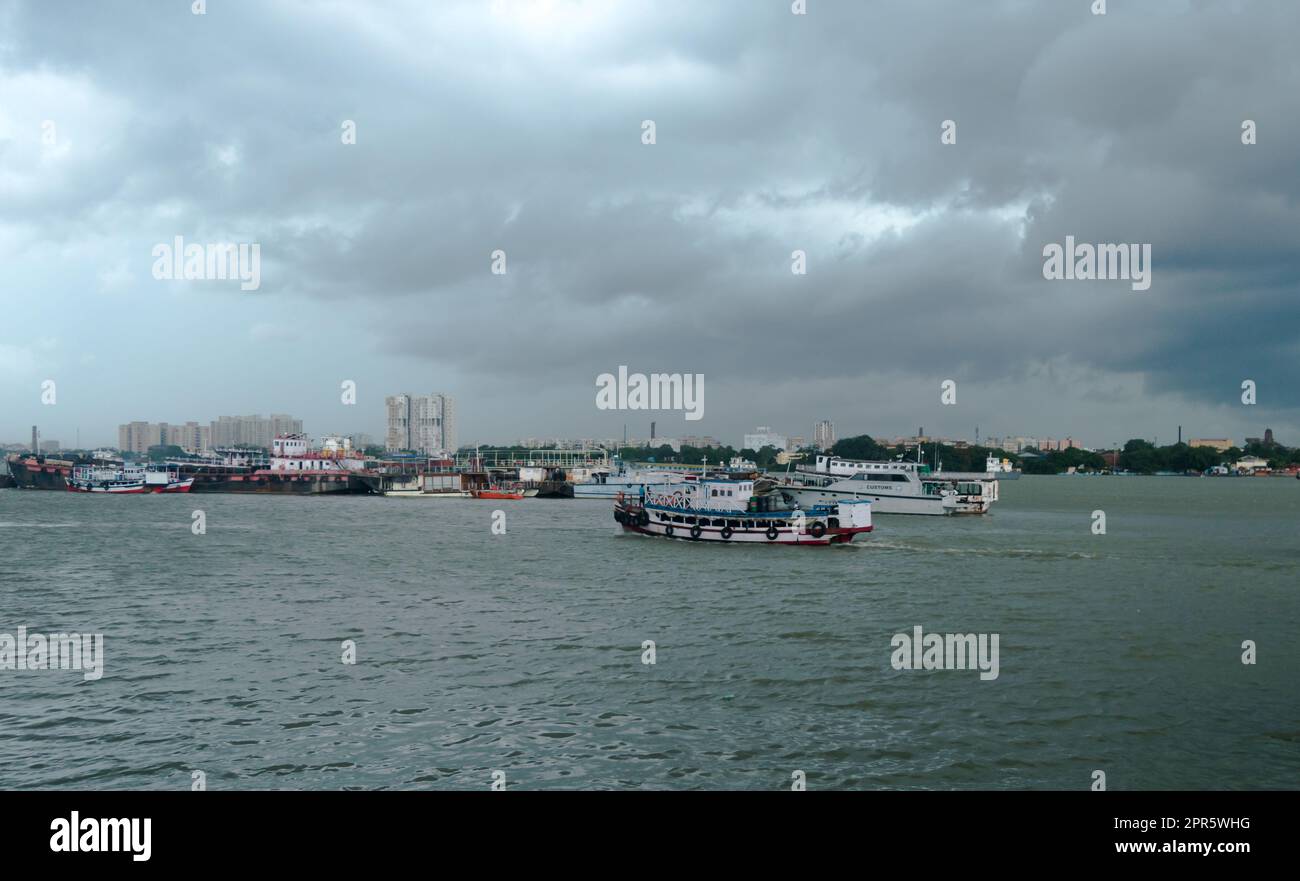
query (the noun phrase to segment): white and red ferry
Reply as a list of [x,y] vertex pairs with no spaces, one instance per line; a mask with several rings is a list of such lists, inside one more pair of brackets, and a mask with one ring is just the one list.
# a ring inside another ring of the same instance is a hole
[[120,494],[171,493],[182,493],[190,491],[194,481],[193,477],[182,478],[176,466],[158,465],[145,466],[137,464],[125,463],[120,465],[95,465],[74,467],[66,483],[68,491],[79,492]]
[[624,494],[615,501],[615,518],[625,531],[699,541],[740,542],[771,544],[827,545],[851,542],[855,536],[872,530],[870,501],[857,499],[845,500],[833,505],[819,505],[803,508],[779,492],[755,493],[753,479],[704,478],[661,490],[645,489],[636,494]]

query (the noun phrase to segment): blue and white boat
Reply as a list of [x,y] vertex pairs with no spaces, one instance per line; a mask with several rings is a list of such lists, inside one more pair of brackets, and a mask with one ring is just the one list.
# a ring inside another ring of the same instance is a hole
[[622,496],[615,503],[615,518],[627,532],[700,541],[782,544],[831,545],[851,542],[855,536],[872,531],[870,501],[856,499],[844,500],[832,505],[818,505],[802,508],[779,491],[755,494],[753,479],[701,478],[664,490],[650,490]]

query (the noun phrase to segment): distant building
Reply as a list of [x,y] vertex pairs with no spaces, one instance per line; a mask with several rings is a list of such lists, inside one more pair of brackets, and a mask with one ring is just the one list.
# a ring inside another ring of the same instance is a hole
[[274,438],[278,435],[302,433],[302,421],[285,414],[272,414],[268,419],[259,415],[243,416],[221,416],[209,426],[209,440],[211,448],[223,448],[237,446],[251,446],[270,449]]
[[177,446],[190,453],[202,453],[210,448],[210,427],[201,425],[196,422],[188,422],[182,425],[172,425],[168,423],[151,423],[138,421],[120,425],[118,431],[118,448],[123,452],[145,454],[151,446]]
[[436,393],[425,395],[400,394],[386,397],[387,418],[386,451],[413,450],[429,454],[441,452],[453,452],[457,449],[454,401],[450,396]]
[[688,446],[698,448],[704,448],[719,447],[723,445],[715,438],[711,436],[691,436],[683,436],[679,439],[682,446]]
[[1244,456],[1235,463],[1236,470],[1247,473],[1268,468],[1268,460],[1255,456]]
[[787,450],[796,451],[808,445],[805,437],[801,436],[790,436],[787,440]]
[[834,423],[828,420],[822,420],[815,423],[813,438],[813,446],[820,450],[828,450],[832,448],[837,441]]
[[758,426],[755,433],[744,435],[742,449],[760,450],[763,446],[770,446],[778,450],[787,449],[788,443],[786,437],[778,434],[772,433],[770,427]]
[[1233,442],[1229,439],[1207,438],[1191,438],[1188,442],[1189,447],[1209,447],[1221,452],[1228,450],[1233,446]]
[[45,454],[56,453],[61,449],[59,440],[43,440],[39,442],[39,452]]

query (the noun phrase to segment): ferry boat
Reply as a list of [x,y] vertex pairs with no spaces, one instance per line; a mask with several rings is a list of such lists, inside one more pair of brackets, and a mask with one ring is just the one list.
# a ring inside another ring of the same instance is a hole
[[163,465],[142,466],[137,464],[126,463],[118,466],[108,465],[74,466],[66,482],[67,490],[75,492],[118,494],[170,493],[186,493],[191,489],[194,479],[181,477],[177,468]]
[[589,480],[573,484],[573,498],[578,499],[615,499],[621,494],[637,494],[643,489],[660,490],[682,484],[687,478],[686,474],[664,470],[633,469],[616,472],[600,471],[593,472]]
[[78,492],[121,494],[141,494],[145,492],[144,467],[127,463],[117,467],[85,466],[75,466],[66,480],[66,487],[69,491]]
[[849,499],[871,500],[875,513],[942,515],[965,513],[984,514],[998,498],[998,481],[990,479],[965,479],[932,474],[926,464],[903,461],[875,462],[843,459],[819,454],[811,471],[802,468],[793,474],[780,475],[780,490],[802,505],[826,505]]
[[702,478],[684,485],[661,490],[645,489],[616,498],[614,519],[628,532],[700,541],[772,544],[826,545],[850,543],[855,536],[872,531],[870,501],[849,498],[834,505],[813,505],[805,508],[791,502],[780,492],[756,493],[754,480],[718,478]]

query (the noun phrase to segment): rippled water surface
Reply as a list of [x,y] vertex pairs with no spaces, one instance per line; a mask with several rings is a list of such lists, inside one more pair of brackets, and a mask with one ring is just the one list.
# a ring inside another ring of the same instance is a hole
[[[706,545],[619,534],[607,502],[529,500],[514,502],[208,495],[115,497],[0,490],[0,633],[103,632],[106,673],[96,682],[69,671],[0,671],[0,788],[189,788],[191,770],[204,770],[209,788],[487,788],[500,769],[512,788],[786,788],[797,768],[814,788],[1088,788],[1094,768],[1106,771],[1109,789],[1300,787],[1300,480],[1259,479],[1031,477],[1002,484],[1002,500],[986,518],[876,517],[877,531],[851,546],[826,549]],[[983,683],[974,671],[897,671],[890,666],[891,637],[918,625],[935,632],[999,633],[1000,677]],[[1107,535],[1091,534],[1092,510],[1107,512]],[[207,535],[191,534],[191,511],[206,511]],[[1242,643],[1257,642],[1258,664],[1241,664]],[[342,641],[357,642],[357,664],[341,663]],[[506,511],[507,535],[489,530],[495,509]],[[657,643],[657,664],[642,664],[644,640]]]

